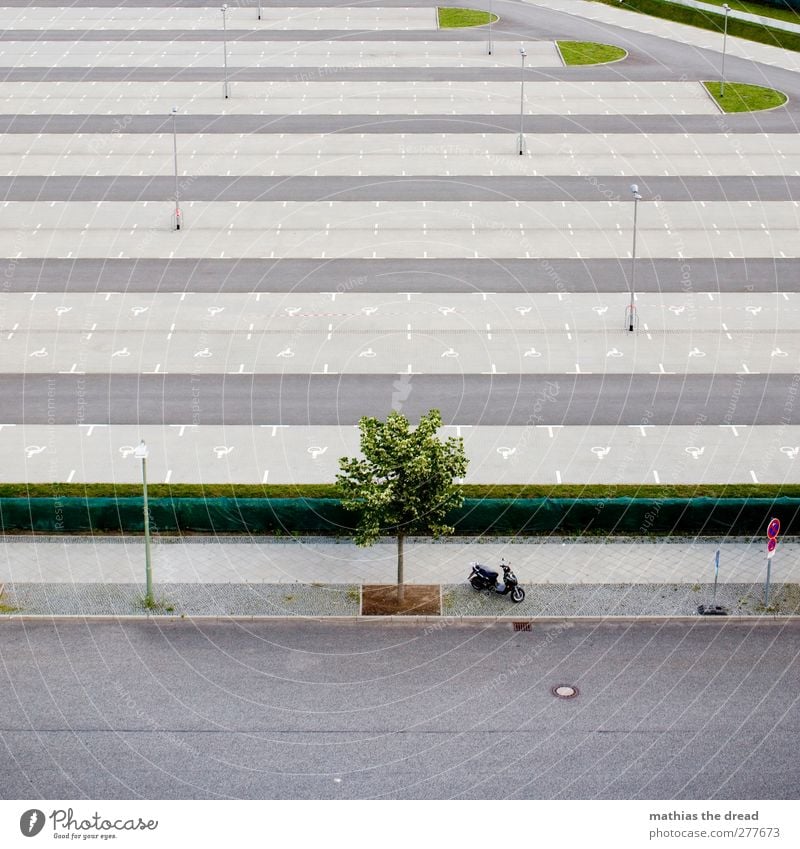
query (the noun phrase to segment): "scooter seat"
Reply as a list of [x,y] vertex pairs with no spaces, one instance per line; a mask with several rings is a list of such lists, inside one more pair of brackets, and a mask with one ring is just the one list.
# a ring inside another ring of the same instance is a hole
[[489,580],[496,580],[498,577],[498,573],[490,570],[485,567],[476,564],[475,568],[478,573],[484,577]]

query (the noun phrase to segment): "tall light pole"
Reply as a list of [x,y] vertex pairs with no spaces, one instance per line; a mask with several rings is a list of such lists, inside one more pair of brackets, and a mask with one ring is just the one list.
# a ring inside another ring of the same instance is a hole
[[224,69],[224,97],[225,99],[229,98],[228,69],[227,62],[227,41],[226,16],[228,9],[227,4],[223,4],[221,8],[223,25],[223,47]]
[[489,14],[488,37],[488,55],[492,55],[493,48],[492,37],[492,29],[493,11],[492,13],[493,0],[490,0],[489,5]]
[[728,22],[728,17],[731,7],[725,2],[722,7],[725,13],[724,23],[723,46],[721,64],[721,78],[720,97],[724,97],[725,81],[725,64]]
[[134,457],[141,460],[142,464],[143,498],[145,549],[146,581],[146,589],[145,602],[148,607],[153,605],[154,601],[153,595],[152,574],[150,541],[149,517],[147,483],[146,463],[149,452],[143,439],[139,444],[134,451]]
[[635,323],[635,282],[636,260],[636,249],[638,214],[638,202],[643,198],[639,192],[637,184],[631,184],[630,189],[633,197],[634,203],[633,236],[630,289],[630,303],[627,311],[627,322],[628,330],[633,332]]
[[171,110],[172,120],[173,142],[174,166],[175,196],[175,229],[180,231],[182,222],[180,205],[179,184],[177,148],[176,120],[177,108],[173,106]]
[[523,155],[525,142],[524,137],[524,125],[523,121],[524,117],[524,70],[526,54],[524,46],[520,47],[521,67],[521,82],[520,113],[519,151],[519,155]]
[[261,21],[262,15],[262,11],[261,0],[258,0],[258,10],[257,19]]

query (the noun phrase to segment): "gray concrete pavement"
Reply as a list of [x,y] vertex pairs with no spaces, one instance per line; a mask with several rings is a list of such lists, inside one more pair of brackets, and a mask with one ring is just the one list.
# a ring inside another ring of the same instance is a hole
[[[797,702],[790,682],[796,679],[799,633],[796,625],[719,623],[538,625],[529,633],[513,633],[509,626],[460,625],[425,631],[421,626],[337,625],[318,623],[234,623],[4,622],[2,628],[3,685],[1,690],[4,748],[0,760],[7,798],[470,798],[795,799],[798,775],[794,755]],[[562,682],[579,687],[579,698],[560,702],[549,691]]]
[[[0,231],[0,252],[5,256],[54,258],[133,257],[351,257],[384,258],[545,257],[610,258],[631,256],[631,203],[609,201],[589,205],[574,201],[548,202],[486,201],[474,206],[471,202],[417,201],[240,202],[190,201],[181,206],[184,225],[179,233],[174,230],[174,203],[165,202],[151,208],[144,202],[12,202],[8,203],[16,228]],[[637,252],[641,257],[733,257],[749,255],[792,257],[800,255],[797,231],[800,221],[796,201],[734,202],[675,202],[652,199],[640,205]]]
[[[136,83],[93,82],[89,87],[63,81],[47,87],[25,82],[0,82],[0,114],[99,114],[130,115],[167,114],[175,103],[186,115],[281,115],[298,112],[305,115],[418,114],[429,115],[520,114],[520,87],[497,82],[427,81],[395,82],[341,81],[294,81],[232,82],[229,99],[223,98],[222,84],[215,81]],[[719,115],[719,108],[700,82],[633,82],[627,81],[593,82],[532,81],[525,86],[524,111],[526,115]]]
[[[8,30],[23,29],[107,30],[146,29],[177,30],[213,29],[222,28],[222,17],[218,7],[177,8],[122,6],[106,7],[61,7],[57,9],[34,6],[22,8],[7,7],[4,11],[4,27]],[[434,30],[438,28],[435,6],[415,7],[324,6],[278,7],[264,4],[261,20],[252,14],[252,10],[231,4],[227,18],[230,30],[303,29],[314,30],[325,29],[390,30],[395,29]]]
[[[285,70],[291,68],[426,68],[519,68],[519,41],[498,40],[490,56],[481,42],[471,41],[358,41],[240,41],[233,39],[228,52],[228,68],[278,67]],[[127,40],[121,41],[83,42],[50,42],[40,39],[34,47],[29,43],[3,40],[0,61],[3,67],[162,67],[197,67],[219,68],[221,53],[220,42],[194,41],[150,42]],[[530,67],[565,67],[554,42],[541,41],[528,44],[526,64]]]
[[[670,186],[678,178],[695,192],[702,177],[790,177],[800,174],[800,143],[796,136],[764,133],[720,134],[546,134],[534,132],[526,136],[526,153],[520,157],[515,137],[503,133],[374,134],[210,135],[178,134],[178,171],[181,178],[189,178],[185,190],[192,191],[199,179],[233,173],[244,187],[249,179],[271,176],[317,176],[321,186],[327,186],[332,178],[367,175],[440,177],[459,174],[481,184],[484,177],[515,177],[524,192],[525,178],[547,176],[549,184],[576,187],[622,177],[667,177],[660,185]],[[0,173],[7,177],[78,176],[173,176],[173,136],[170,132],[145,136],[133,134],[9,135],[0,154]],[[753,196],[769,199],[768,189]],[[737,184],[731,179],[721,184],[733,187]],[[700,188],[697,199],[705,199]]]
[[[0,447],[4,459],[0,482],[69,483],[104,481],[139,483],[142,471],[132,455],[142,438],[150,447],[148,474],[151,482],[223,484],[332,483],[339,469],[339,457],[359,454],[359,435],[355,426],[224,425],[57,425],[28,423],[23,425],[0,424]],[[508,484],[634,484],[795,483],[800,479],[800,426],[751,426],[736,425],[704,426],[627,425],[586,427],[530,424],[504,427],[452,425],[442,429],[442,436],[462,436],[469,464],[465,483]]]
[[[244,375],[161,375],[155,374],[87,375],[83,374],[0,375],[0,422],[8,424],[183,424],[224,425],[283,424],[303,425],[356,424],[363,415],[385,417],[397,402],[398,394],[404,396],[402,413],[414,419],[436,406],[446,423],[496,425],[552,424],[577,425],[660,424],[704,426],[727,424],[768,425],[778,423],[790,426],[800,424],[800,405],[795,403],[800,381],[794,374],[611,375],[411,375],[410,379],[400,375]],[[559,392],[551,403],[553,380],[558,382]]]
[[[623,260],[549,258],[546,262],[512,259],[430,259],[424,260],[316,259],[266,260],[246,259],[104,259],[76,260],[13,259],[6,262],[3,283],[6,292],[143,292],[294,292],[299,293],[364,291],[380,293],[415,292],[443,293],[484,292],[542,293],[553,292],[628,292],[630,263]],[[795,292],[800,268],[800,260],[792,259],[748,257],[682,260],[675,258],[637,259],[636,288],[641,292],[685,293],[724,292]]]
[[534,296],[491,294],[453,295],[407,294],[392,296],[332,292],[313,295],[164,294],[160,295],[5,295],[0,326],[3,373],[128,373],[213,375],[218,374],[476,374],[706,374],[710,371],[739,374],[794,374],[800,355],[797,303],[794,294],[748,295],[719,294],[660,296],[642,294],[636,299],[639,328],[633,335],[624,326],[624,304],[622,298],[560,293]]

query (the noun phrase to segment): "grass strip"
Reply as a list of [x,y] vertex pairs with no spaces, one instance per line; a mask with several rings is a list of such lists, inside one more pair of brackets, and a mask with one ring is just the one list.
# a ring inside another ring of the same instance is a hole
[[[658,0],[625,0],[622,8],[648,15],[709,30],[719,32],[721,39],[724,26],[724,13],[719,15]],[[729,35],[794,51],[800,51],[800,35],[729,17],[728,28]],[[619,0],[592,0],[616,8],[620,8]]]
[[626,57],[628,51],[616,46],[592,42],[558,41],[557,44],[566,65],[589,65],[607,63],[617,61]]
[[744,2],[740,0],[702,0],[702,2],[720,7],[727,1],[732,11],[739,11],[763,17],[768,17],[795,24],[800,25],[800,14],[786,3],[776,0],[775,5],[755,2]]
[[[487,485],[463,485],[464,495],[469,498],[515,499],[548,498],[688,498],[753,498],[800,497],[800,484],[612,485],[579,485],[571,484],[549,485]],[[327,498],[339,498],[335,484],[272,485],[244,484],[148,484],[148,493],[151,498],[300,498],[304,499]],[[141,484],[115,484],[111,483],[73,484],[60,483],[46,484],[0,484],[0,498],[108,498],[141,497],[142,491]]]

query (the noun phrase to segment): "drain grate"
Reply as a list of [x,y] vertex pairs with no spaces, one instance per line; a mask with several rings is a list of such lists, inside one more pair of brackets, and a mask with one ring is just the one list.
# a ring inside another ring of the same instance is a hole
[[578,688],[572,685],[557,685],[551,689],[552,694],[558,698],[567,699],[575,698],[579,693]]
[[514,621],[512,624],[514,631],[525,631],[530,632],[532,629],[531,623],[522,621]]

